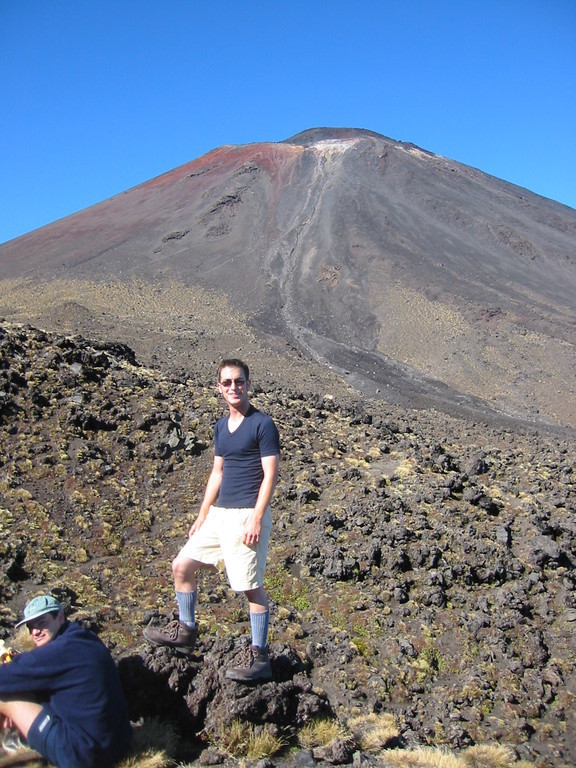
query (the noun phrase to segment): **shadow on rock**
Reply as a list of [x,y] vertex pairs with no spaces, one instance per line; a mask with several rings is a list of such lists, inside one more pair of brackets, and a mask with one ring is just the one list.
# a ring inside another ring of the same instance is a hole
[[187,658],[168,648],[144,648],[141,653],[121,658],[118,666],[133,721],[143,717],[157,717],[174,722],[183,732],[209,735],[220,732],[222,728],[236,720],[273,726],[280,732],[288,726],[297,729],[316,716],[333,714],[326,694],[316,691],[309,677],[309,660],[303,661],[290,646],[270,647],[273,681],[251,687],[225,679],[225,670],[238,663],[249,646],[244,642],[209,639],[200,643],[195,654]]

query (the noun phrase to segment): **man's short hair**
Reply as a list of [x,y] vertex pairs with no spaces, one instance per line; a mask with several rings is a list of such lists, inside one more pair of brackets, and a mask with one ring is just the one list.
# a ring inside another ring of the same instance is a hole
[[223,359],[220,364],[218,368],[217,375],[218,383],[220,380],[220,375],[222,370],[227,367],[234,367],[242,369],[244,373],[246,380],[248,381],[250,377],[249,374],[249,368],[247,364],[241,360],[236,358],[231,358],[229,359]]

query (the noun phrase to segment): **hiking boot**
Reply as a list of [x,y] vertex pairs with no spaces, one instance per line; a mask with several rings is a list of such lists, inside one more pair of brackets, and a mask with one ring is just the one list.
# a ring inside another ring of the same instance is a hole
[[165,646],[190,652],[194,649],[198,633],[197,625],[191,628],[176,619],[171,621],[162,628],[148,626],[143,630],[143,634],[147,641],[154,645]]
[[272,679],[272,671],[267,649],[251,646],[251,661],[249,666],[232,668],[226,671],[225,677],[236,682],[251,683],[264,682]]

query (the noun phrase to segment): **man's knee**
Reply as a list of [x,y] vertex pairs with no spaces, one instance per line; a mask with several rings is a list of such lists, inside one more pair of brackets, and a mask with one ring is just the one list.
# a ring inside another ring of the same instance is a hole
[[267,606],[268,602],[266,593],[263,587],[258,587],[250,590],[245,590],[244,593],[249,602],[262,605]]
[[198,568],[199,564],[195,561],[190,559],[177,556],[172,562],[172,570],[173,574],[176,579],[185,580],[191,576],[193,576]]
[[0,726],[5,717],[17,728],[24,737],[27,736],[31,725],[42,710],[42,705],[36,702],[24,700],[0,700]]

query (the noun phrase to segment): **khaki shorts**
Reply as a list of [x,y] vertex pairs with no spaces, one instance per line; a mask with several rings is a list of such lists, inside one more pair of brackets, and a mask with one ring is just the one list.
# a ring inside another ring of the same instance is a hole
[[260,537],[257,544],[249,546],[242,542],[244,523],[253,510],[252,508],[229,509],[212,506],[204,522],[179,552],[179,557],[183,557],[219,568],[225,567],[230,586],[235,592],[243,592],[263,586],[269,540],[272,526],[272,514],[269,506],[262,519]]

